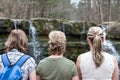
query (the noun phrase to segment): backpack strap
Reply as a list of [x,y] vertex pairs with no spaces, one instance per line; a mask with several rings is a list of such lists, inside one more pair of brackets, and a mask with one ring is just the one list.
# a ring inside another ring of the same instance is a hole
[[4,67],[11,65],[10,64],[10,62],[8,58],[7,54],[2,54],[1,56]]
[[27,55],[23,55],[16,63],[16,65],[20,66],[20,67],[24,64],[26,60],[30,58],[31,57]]

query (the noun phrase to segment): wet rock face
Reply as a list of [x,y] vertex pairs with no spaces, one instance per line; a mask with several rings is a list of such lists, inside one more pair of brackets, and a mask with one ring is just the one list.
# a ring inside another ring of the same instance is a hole
[[120,41],[120,22],[105,22],[101,24],[100,25],[101,28],[103,26],[107,28],[107,38],[113,40]]
[[[50,31],[55,30],[59,30],[63,31],[66,35],[67,39],[67,49],[65,55],[65,56],[74,61],[76,60],[76,58],[78,55],[87,51],[89,47],[86,40],[86,34],[88,30],[91,26],[96,26],[96,24],[92,22],[85,22],[81,21],[83,22],[76,21],[78,22],[65,20],[53,19],[47,19],[43,18],[45,19],[34,19],[30,20],[32,21],[34,26],[37,30],[37,32],[36,36],[39,40],[42,43],[40,47],[44,50],[42,54],[45,56],[49,56],[48,47],[47,47],[48,45],[47,44],[44,48],[43,44],[44,46],[48,41],[48,35]],[[0,19],[0,41],[1,45],[0,46],[1,52],[0,52],[1,54],[4,47],[4,43],[6,40],[10,31],[13,29],[15,29],[15,24],[13,20],[9,19]],[[107,30],[107,38],[111,40],[112,42],[114,39],[115,45],[115,46],[118,52],[120,53],[120,24],[115,22],[111,22],[113,23],[105,23],[102,25],[109,25],[109,26]],[[20,29],[24,30],[26,33],[30,41],[29,29],[30,23],[29,25],[29,20],[21,20],[21,21],[16,23],[17,28]],[[30,53],[31,55],[34,53]],[[31,52],[33,51],[28,51]],[[32,50],[31,48],[30,50]]]
[[13,22],[9,19],[0,19],[0,33],[9,33],[13,27]]
[[[68,34],[73,35],[80,35],[83,30],[83,28],[87,31],[89,27],[97,25],[95,23],[91,22],[84,22],[86,21],[82,22],[84,21],[79,22],[78,20],[78,22],[72,21],[68,21],[56,19],[33,19],[33,22],[37,29],[39,34],[47,34],[48,36],[48,33],[52,30],[60,30]],[[47,33],[42,33],[45,32]]]
[[29,29],[29,25],[28,21],[24,20],[20,21],[21,22],[17,21],[16,20],[16,24],[12,19],[0,19],[0,33],[2,34],[6,34],[10,33],[10,32],[13,28],[14,30],[16,25],[17,29],[21,29],[25,31],[26,33],[30,32],[28,31]]
[[120,23],[114,23],[116,24],[112,25],[111,26],[108,30],[108,38],[116,40],[120,40]]
[[[48,35],[50,31],[55,30],[60,30],[64,32],[65,32],[67,39],[67,45],[66,49],[67,49],[64,55],[66,57],[74,61],[76,61],[78,55],[86,51],[87,49],[88,51],[88,45],[86,43],[86,35],[87,31],[91,26],[95,26],[96,24],[92,22],[79,22],[63,20],[55,19],[34,19],[30,20],[32,21],[34,26],[37,30],[37,32],[36,36],[39,40],[41,43],[40,48],[44,51],[40,52],[42,53],[42,57],[40,55],[39,58],[42,58],[46,57],[50,55],[48,49],[48,45],[46,45],[48,41]],[[30,34],[29,30],[30,26],[29,20],[20,20],[16,19],[18,20],[8,19],[0,19],[0,36],[1,34],[0,39],[0,52],[1,54],[5,52],[4,44],[7,39],[7,38],[9,34],[12,29],[15,29],[15,25],[16,27],[16,29],[20,29],[24,30],[26,33],[30,41]],[[32,46],[29,46],[28,54],[34,57],[34,56],[32,52],[33,50]]]
[[[40,18],[42,19],[32,19],[33,24],[37,30],[37,34],[38,36],[45,35],[47,36],[48,35],[50,31],[55,30],[60,30],[64,32],[65,32],[66,36],[75,37],[80,38],[79,36],[81,36],[84,34],[85,35],[87,31],[89,28],[89,27],[97,25],[95,23],[91,22],[84,22],[86,21],[82,22],[68,21],[56,19],[44,19]],[[28,35],[29,33],[29,24],[28,20],[21,20],[15,19],[17,20],[9,19],[0,19],[0,33],[7,34],[13,29],[15,29],[16,26],[18,28],[16,29],[20,29],[24,30]],[[80,37],[82,38],[84,37]]]

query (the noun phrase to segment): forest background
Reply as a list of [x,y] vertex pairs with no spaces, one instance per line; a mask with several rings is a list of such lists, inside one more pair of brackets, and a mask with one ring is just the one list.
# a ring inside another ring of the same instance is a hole
[[78,0],[59,0],[0,0],[0,17],[5,17],[15,19],[23,19],[40,18],[44,18],[61,19],[66,20],[83,21],[92,21],[96,23],[100,23],[108,21],[120,21],[120,0]]

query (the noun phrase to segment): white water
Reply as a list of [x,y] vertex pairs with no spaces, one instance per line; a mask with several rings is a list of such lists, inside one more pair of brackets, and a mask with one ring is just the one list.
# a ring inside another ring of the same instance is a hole
[[33,51],[32,52],[36,60],[38,60],[38,58],[40,55],[41,54],[40,43],[37,38],[36,35],[36,31],[37,33],[36,29],[31,21],[29,21],[29,31],[31,40],[30,43],[31,47],[32,45]]
[[107,28],[106,30],[107,26],[105,27],[106,26],[102,26],[103,32],[105,33],[103,33],[105,38],[103,46],[104,50],[105,51],[115,56],[119,63],[120,63],[120,58],[119,54],[113,45],[113,43],[109,40],[106,39],[107,32],[106,34],[106,32]]
[[22,20],[23,19],[11,19],[14,23],[14,28],[17,29],[17,24],[20,24]]
[[85,38],[86,31],[85,26],[85,22],[82,22],[83,26],[82,25],[82,30],[80,38],[80,41],[85,41],[86,37]]
[[84,34],[86,30],[85,27],[85,22],[82,22],[83,26],[82,34],[83,32]]
[[63,22],[61,27],[62,27],[63,32],[66,33],[66,32],[65,28],[66,24],[67,23]]

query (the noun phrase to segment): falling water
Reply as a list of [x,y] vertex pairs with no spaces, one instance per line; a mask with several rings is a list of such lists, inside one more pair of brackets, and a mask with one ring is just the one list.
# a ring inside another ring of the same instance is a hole
[[85,22],[81,23],[83,24],[83,28],[82,32],[83,34],[86,30],[85,29]]
[[69,25],[68,24],[67,22],[63,22],[61,26],[60,25],[61,31],[63,31],[65,33],[67,41],[69,40],[69,33],[68,29],[65,28]]
[[86,37],[86,31],[85,26],[85,22],[82,22],[83,26],[82,25],[82,30],[80,38],[80,41],[85,41]]
[[[104,46],[103,44],[104,51],[105,51],[113,55],[117,58],[117,59],[120,64],[120,58],[119,54],[113,45],[113,43],[109,40],[105,39],[104,42]],[[105,27],[106,26],[102,26],[103,32],[105,33],[103,33],[105,38],[106,38],[106,34],[107,26]]]
[[17,29],[17,27],[18,29],[17,24],[20,24],[22,20],[23,19],[10,19],[12,20],[14,24],[14,28]]
[[36,35],[36,31],[37,33],[36,29],[31,21],[29,21],[29,31],[31,39],[30,44],[32,46],[33,50],[32,52],[36,60],[39,60],[39,58],[38,58],[40,55],[41,54],[40,43],[37,38]]
[[66,24],[67,23],[63,22],[61,27],[64,33],[65,32],[66,32],[65,28]]

